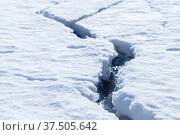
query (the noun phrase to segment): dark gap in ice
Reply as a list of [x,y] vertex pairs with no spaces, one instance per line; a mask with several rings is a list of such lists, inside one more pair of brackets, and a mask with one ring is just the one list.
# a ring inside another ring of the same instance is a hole
[[[109,42],[112,42],[118,54],[112,61],[111,64],[110,76],[108,80],[104,80],[103,77],[100,77],[100,80],[97,86],[97,89],[99,94],[99,98],[97,102],[97,103],[102,105],[103,106],[105,110],[110,111],[108,112],[113,113],[121,120],[129,120],[131,119],[123,115],[123,116],[118,114],[114,109],[114,107],[112,103],[112,92],[116,91],[117,89],[116,90],[118,76],[118,72],[124,65],[127,61],[129,61],[135,57],[132,49],[130,46],[131,46],[129,43],[117,40],[112,40]],[[123,47],[126,46],[126,48]],[[129,46],[129,49],[128,47]]]
[[89,30],[85,28],[84,27],[77,24],[73,21],[68,21],[65,19],[61,18],[57,16],[55,16],[51,14],[50,14],[46,11],[42,10],[38,12],[35,13],[37,14],[41,14],[45,17],[56,21],[63,24],[67,27],[73,30],[73,33],[78,37],[82,39],[84,39],[88,37],[92,38],[96,38],[96,35],[95,34],[91,34]]
[[89,32],[91,31],[87,29],[82,26],[79,25],[75,23],[71,23],[71,24],[70,28],[73,29],[74,32],[72,33],[76,34],[79,38],[85,39],[86,37],[95,38],[96,38],[96,34],[93,34]]
[[[99,13],[112,7],[117,5],[122,2],[124,1],[122,0],[119,1],[110,5],[106,7],[101,8],[97,11],[93,13],[86,15],[84,15],[80,17],[79,18],[72,21],[68,21],[62,18],[55,16],[51,14],[50,14],[46,11],[49,7],[46,8],[40,11],[36,12],[36,14],[41,14],[45,17],[52,19],[63,24],[67,27],[71,28],[72,29],[74,34],[78,37],[84,39],[87,37],[94,38],[96,38],[96,35],[91,33],[90,32],[90,31],[82,26],[81,26],[75,23],[77,23],[77,22],[92,16]],[[60,4],[56,2],[56,3],[53,4]]]
[[[114,47],[118,54],[112,61],[111,64],[110,76],[108,80],[104,80],[103,77],[104,76],[100,77],[99,82],[97,85],[97,89],[99,94],[99,98],[97,101],[97,103],[102,105],[104,108],[106,110],[111,113],[113,113],[121,120],[132,120],[127,116],[123,115],[119,115],[114,109],[114,107],[112,103],[112,92],[116,91],[117,89],[116,90],[118,76],[117,76],[119,69],[123,67],[126,62],[131,60],[131,59],[135,58],[134,51],[130,43],[122,41],[115,39],[110,40],[110,41],[114,46]],[[42,14],[44,17],[52,19],[63,24],[73,30],[73,33],[78,37],[82,39],[84,39],[88,37],[91,38],[97,38],[96,35],[97,34],[93,34],[86,28],[75,23],[81,20],[91,16],[118,4],[123,1],[119,1],[111,5],[106,8],[102,8],[100,9],[95,13],[89,16],[90,15],[85,15],[78,19],[73,21],[68,21],[64,19],[53,15],[48,13],[49,12],[45,11],[35,12],[38,14]]]

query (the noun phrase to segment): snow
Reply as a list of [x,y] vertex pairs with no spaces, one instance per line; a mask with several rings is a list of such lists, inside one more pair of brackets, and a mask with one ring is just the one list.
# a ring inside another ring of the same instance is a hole
[[118,0],[85,0],[87,1],[81,0],[66,0],[57,5],[51,6],[44,10],[40,10],[40,12],[44,12],[53,15],[58,16],[60,18],[64,19],[64,20],[69,22],[71,21],[75,21],[75,22],[93,15],[94,14],[98,13],[112,5],[112,4],[116,4],[118,2],[122,2]]
[[[17,1],[8,0],[6,1],[0,1],[1,9],[0,8],[1,13],[0,17],[2,20],[0,23],[0,62],[1,60],[0,69],[0,119],[74,119],[117,119],[114,114],[111,114],[95,103],[99,96],[97,92],[96,84],[98,83],[99,76],[102,76],[102,66],[108,67],[110,66],[110,62],[116,53],[112,44],[103,39],[93,39],[89,38],[85,39],[81,39],[71,32],[73,31],[66,27],[61,23],[45,18],[40,15],[36,14],[36,11],[49,5],[52,5],[51,0],[50,2],[42,0],[27,1],[15,0]],[[107,77],[109,72],[107,67],[107,73]]]
[[135,58],[126,63],[118,72],[117,89],[112,95],[112,102],[116,111],[121,115],[125,115],[132,119],[180,119],[180,76],[179,72],[180,66],[180,49],[179,45],[180,29],[180,5],[178,0],[171,1],[165,0],[126,0],[122,1],[114,0],[35,0],[17,1],[8,0],[4,1],[0,1],[1,8],[0,37],[0,77],[0,119],[117,119],[114,114],[110,113],[95,103],[99,97],[96,87],[102,75],[104,79],[108,79],[110,72],[111,61],[117,55],[116,51],[121,52],[128,56]]
[[127,62],[124,68],[119,72],[118,91],[114,92],[112,98],[115,109],[121,114],[126,115],[133,119],[180,119],[180,91],[179,93],[180,85],[180,76],[179,72],[180,66],[180,60],[178,59],[180,56],[179,50],[180,24],[179,22],[180,14],[179,10],[180,6],[178,1],[171,2],[164,0],[159,1],[153,0],[149,1],[141,0],[137,1],[133,0],[126,0],[119,4],[89,18],[82,20],[78,24],[90,30],[90,32],[95,34],[99,37],[103,37],[108,40],[117,40],[127,42],[131,44],[134,50],[135,58],[129,62]]

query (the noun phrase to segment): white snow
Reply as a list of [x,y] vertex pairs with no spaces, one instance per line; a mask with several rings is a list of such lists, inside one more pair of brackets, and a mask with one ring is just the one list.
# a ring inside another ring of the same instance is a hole
[[113,93],[113,103],[117,111],[121,114],[126,115],[133,119],[180,119],[180,76],[179,72],[180,66],[180,54],[179,50],[180,39],[179,41],[180,33],[180,20],[180,6],[178,1],[171,3],[169,1],[163,0],[159,1],[153,0],[148,3],[148,1],[142,0],[137,1],[135,0],[127,0],[100,13],[77,23],[88,29],[93,33],[100,37],[103,37],[109,40],[115,39],[118,40],[131,43],[135,53],[135,59],[127,63],[123,70],[119,72],[118,91]]
[[[0,25],[0,95],[0,119],[117,119],[114,114],[108,112],[95,103],[99,96],[96,87],[99,81],[99,77],[103,75],[104,79],[108,80],[111,60],[117,55],[115,49],[129,56],[135,55],[134,59],[126,63],[122,69],[118,73],[117,91],[113,93],[112,100],[115,109],[119,114],[127,116],[132,119],[180,119],[180,76],[179,72],[180,66],[180,38],[180,2],[177,0],[172,1],[164,0],[159,1],[155,0],[123,0],[125,1],[112,0],[29,0],[24,1],[18,0],[14,1],[10,0],[0,1],[1,20]],[[72,29],[79,29],[82,35],[90,36],[95,35],[94,38],[81,39],[74,34]]]
[[[99,12],[99,10],[103,10],[109,7],[110,5],[115,4],[118,2],[122,2],[119,0],[85,0],[87,1],[81,0],[66,0],[57,5],[51,6],[44,10],[42,11],[44,12],[49,14],[53,16],[54,15],[59,17],[60,18],[64,19],[64,20],[69,22],[71,21],[75,21],[79,19],[84,18],[91,16],[97,12]],[[40,10],[41,13],[42,10]]]
[[[117,119],[114,114],[111,114],[95,103],[99,96],[98,95],[96,85],[100,76],[102,75],[102,66],[108,67],[110,66],[110,62],[116,53],[112,44],[103,39],[81,39],[71,32],[73,31],[66,27],[61,23],[45,18],[40,15],[36,14],[36,11],[47,6],[52,4],[51,2],[38,0],[31,1],[31,0],[26,1],[16,0],[17,1],[8,0],[6,1],[0,1],[1,10],[0,35],[1,38],[0,43],[0,96],[0,119]],[[109,72],[107,67],[107,77]]]

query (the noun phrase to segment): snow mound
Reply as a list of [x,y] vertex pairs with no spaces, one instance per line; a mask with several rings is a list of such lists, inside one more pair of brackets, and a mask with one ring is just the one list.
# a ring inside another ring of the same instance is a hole
[[147,120],[151,120],[155,119],[155,115],[152,110],[149,109],[143,106],[143,103],[136,101],[134,95],[131,95],[127,93],[123,92],[118,92],[120,93],[116,93],[113,95],[114,101],[113,99],[113,104],[115,104],[118,112],[121,114],[123,114],[133,119],[137,119],[142,120],[146,119]]

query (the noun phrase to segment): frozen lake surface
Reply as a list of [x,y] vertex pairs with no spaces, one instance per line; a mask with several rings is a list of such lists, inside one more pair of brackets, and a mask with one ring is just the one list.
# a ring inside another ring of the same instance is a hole
[[[28,0],[24,1],[18,0],[14,1],[10,0],[5,1],[0,1],[1,8],[0,34],[0,96],[0,119],[67,119],[71,120],[108,119],[119,119],[115,116],[124,116],[129,119],[180,119],[180,39],[180,0],[171,1],[165,0],[87,0]],[[96,103],[101,100],[102,103]]]

